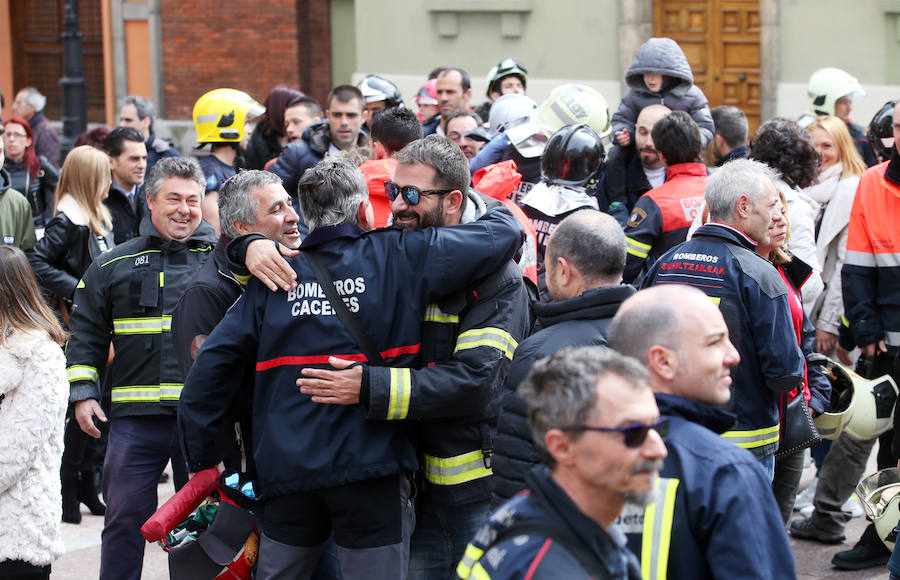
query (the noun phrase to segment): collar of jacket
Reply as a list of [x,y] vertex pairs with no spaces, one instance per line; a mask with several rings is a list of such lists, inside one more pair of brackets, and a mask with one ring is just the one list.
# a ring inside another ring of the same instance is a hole
[[565,491],[556,484],[545,465],[539,465],[530,472],[526,478],[527,487],[530,491],[530,501],[546,506],[544,513],[558,523],[575,531],[595,553],[601,556],[613,578],[628,578],[622,559],[617,554],[624,549],[626,539],[623,533],[614,527],[608,531],[603,529],[599,524],[582,512]]
[[[112,195],[114,194],[121,197],[126,200],[130,199],[129,198],[129,192],[120,187],[114,182],[111,181],[109,194]],[[134,198],[137,202],[137,197],[142,191],[142,186],[138,186],[135,191]]]
[[552,302],[533,302],[533,310],[540,320],[543,328],[548,327],[561,322],[573,320],[589,320],[613,317],[623,301],[637,291],[631,285],[625,284],[610,286],[590,289],[577,296],[565,300]]
[[314,229],[303,241],[299,249],[302,251],[311,249],[336,239],[343,238],[355,239],[361,237],[366,232],[354,224],[340,224],[331,226],[324,226]]
[[40,124],[46,120],[45,116],[42,111],[36,111],[33,115],[31,119],[27,119],[33,131],[36,126]]
[[664,393],[654,393],[661,417],[676,416],[705,427],[718,434],[724,433],[733,427],[736,420],[736,416],[722,408],[712,406],[683,397]]
[[709,222],[698,228],[691,239],[695,239],[700,236],[717,238],[731,243],[735,243],[749,250],[755,252],[758,244],[744,233],[730,225],[717,222]]
[[174,247],[178,244],[193,246],[205,243],[208,244],[214,244],[216,240],[216,236],[214,228],[203,219],[198,226],[186,240],[167,240],[163,241],[157,230],[153,224],[149,214],[143,217],[139,227],[139,235],[151,237],[159,241],[163,247]]
[[224,235],[221,235],[217,243],[213,254],[213,258],[219,275],[238,284],[242,291],[249,281],[250,276],[240,276],[234,273],[229,269],[226,252],[227,244],[232,240]]
[[672,180],[676,177],[696,177],[700,176],[704,177],[708,176],[708,171],[705,164],[697,162],[691,162],[687,163],[681,163],[666,167],[666,181]]
[[789,253],[791,257],[790,261],[780,265],[786,276],[793,286],[795,290],[799,291],[812,274],[813,268],[805,262],[794,255]]
[[720,167],[726,163],[733,160],[746,158],[749,153],[749,147],[746,145],[742,145],[735,148],[715,162],[715,167]]
[[0,195],[4,194],[11,186],[11,178],[8,172],[4,168],[0,167]]
[[[331,141],[331,131],[327,118],[314,124],[307,128],[302,137],[312,151],[318,155],[324,156],[328,151]],[[357,146],[362,146],[366,144],[368,140],[368,133],[363,126],[357,138]]]
[[900,185],[900,154],[896,145],[895,146],[892,151],[892,155],[884,174],[885,179],[897,185]]

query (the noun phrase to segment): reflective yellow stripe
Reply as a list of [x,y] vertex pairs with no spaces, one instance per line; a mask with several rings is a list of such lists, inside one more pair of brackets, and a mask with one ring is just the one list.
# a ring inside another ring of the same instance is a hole
[[721,299],[720,297],[716,297],[710,296],[708,297],[714,304],[719,305],[721,301]]
[[455,485],[478,479],[492,475],[492,470],[485,467],[484,455],[481,449],[449,458],[441,458],[423,454],[423,474],[425,479],[437,485]]
[[120,335],[151,334],[158,334],[162,332],[170,332],[172,319],[171,315],[166,315],[161,317],[131,318],[114,319],[114,333]]
[[424,320],[427,322],[446,323],[458,323],[460,318],[456,315],[448,314],[442,311],[438,305],[430,303],[426,309]]
[[232,276],[242,285],[246,286],[249,282],[251,277],[250,275],[246,275],[246,276],[236,274],[232,272]]
[[841,323],[844,327],[849,328],[850,326],[849,320],[847,319],[845,315],[842,315],[841,318]]
[[644,514],[641,551],[642,580],[665,580],[667,576],[667,567],[669,556],[676,495],[679,479],[670,478],[658,478],[655,485],[656,493],[656,498],[645,510]]
[[653,247],[651,245],[640,242],[632,238],[626,236],[626,248],[628,253],[640,258],[647,258],[649,254],[649,250]]
[[469,578],[473,568],[484,553],[483,550],[472,544],[468,544],[464,554],[456,569],[458,576],[463,579]]
[[164,287],[164,272],[160,271],[159,274],[159,287]]
[[113,387],[111,391],[111,403],[157,402],[164,401],[175,401],[179,400],[183,385],[179,383],[165,383],[158,385],[142,385]]
[[409,369],[399,368],[390,368],[390,392],[387,416],[387,420],[401,420],[406,418],[408,413],[411,393],[411,377]]
[[483,568],[480,563],[476,563],[473,567],[471,571],[471,577],[475,580],[491,580],[490,576]]
[[83,279],[80,279],[76,287],[76,289],[84,288],[86,287],[83,281]]
[[501,329],[492,327],[468,330],[458,335],[454,355],[457,351],[485,346],[495,348],[505,355],[509,359],[513,359],[513,354],[518,345],[517,341],[507,332]]
[[779,440],[779,425],[777,424],[763,429],[744,431],[734,430],[725,432],[721,436],[726,438],[737,445],[747,449],[759,447],[775,443]]
[[98,370],[94,367],[83,365],[74,365],[67,368],[67,375],[69,382],[84,381],[88,381],[99,382],[99,377]]
[[161,250],[155,249],[153,250],[148,250],[140,252],[133,254],[125,255],[114,258],[107,262],[101,264],[101,268],[113,263],[116,261],[127,258],[136,257],[144,254],[153,253],[161,253]]

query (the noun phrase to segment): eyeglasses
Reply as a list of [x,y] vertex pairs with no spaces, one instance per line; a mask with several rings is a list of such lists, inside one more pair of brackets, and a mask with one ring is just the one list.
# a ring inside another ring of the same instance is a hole
[[608,433],[615,432],[623,434],[626,447],[633,448],[640,447],[645,441],[651,429],[657,431],[661,437],[665,437],[668,431],[669,423],[666,419],[650,426],[640,423],[635,423],[626,427],[618,428],[597,427],[585,425],[567,428],[562,430],[573,431],[594,431]]
[[454,191],[454,189],[428,190],[421,190],[414,186],[404,186],[402,187],[391,181],[384,181],[385,192],[390,201],[394,201],[401,193],[403,198],[408,205],[417,205],[422,195],[443,195]]
[[7,131],[2,135],[5,137],[11,139],[15,138],[16,139],[23,139],[27,138],[27,134],[23,133],[12,133]]

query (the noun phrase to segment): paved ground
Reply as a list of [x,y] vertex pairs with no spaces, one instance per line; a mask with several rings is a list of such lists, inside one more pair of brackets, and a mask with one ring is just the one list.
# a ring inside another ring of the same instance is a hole
[[[855,572],[837,570],[829,563],[836,552],[851,548],[859,538],[867,524],[865,518],[854,518],[848,525],[846,530],[847,542],[829,547],[815,542],[792,539],[791,544],[794,551],[798,580],[884,580],[888,575],[885,567]],[[62,531],[67,553],[54,563],[51,578],[55,580],[84,580],[97,578],[99,573],[100,535],[104,518],[92,515],[82,506],[83,521],[80,525],[62,524]],[[157,544],[146,546],[142,580],[169,580],[166,555]],[[173,494],[173,490],[171,481],[159,486],[160,504]],[[809,467],[804,474],[801,487],[805,488],[813,476],[813,469]],[[875,471],[874,455],[877,451],[877,445],[867,469],[867,474]]]

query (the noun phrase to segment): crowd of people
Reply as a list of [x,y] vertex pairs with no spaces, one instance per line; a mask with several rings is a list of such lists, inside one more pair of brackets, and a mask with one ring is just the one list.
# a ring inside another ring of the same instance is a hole
[[[193,112],[198,158],[184,155],[154,131],[154,105],[138,95],[120,102],[118,127],[92,129],[61,157],[58,138],[42,113],[46,100],[34,87],[20,90],[0,132],[0,362],[0,521],[32,521],[0,533],[0,578],[46,579],[62,548],[59,523],[79,524],[83,505],[104,518],[100,562],[101,579],[140,579],[145,543],[139,528],[157,509],[157,487],[170,463],[176,491],[199,471],[233,469],[259,486],[252,510],[260,540],[254,578],[782,578],[796,577],[789,536],[826,543],[842,542],[848,503],[879,435],[879,470],[899,465],[893,429],[841,434],[812,447],[818,477],[799,499],[800,481],[813,441],[793,445],[796,412],[810,419],[841,414],[834,368],[856,369],[866,379],[892,375],[900,346],[900,310],[894,277],[900,269],[900,103],[887,102],[865,130],[851,121],[852,99],[865,93],[855,78],[840,69],[821,69],[810,77],[810,108],[797,119],[766,119],[751,138],[746,114],[734,106],[710,107],[676,41],[653,37],[640,48],[626,75],[627,90],[613,115],[603,94],[579,83],[557,86],[541,104],[527,97],[527,66],[511,57],[491,68],[485,103],[474,103],[469,74],[459,67],[436,68],[409,104],[391,81],[376,74],[332,89],[323,104],[293,87],[278,85],[260,103],[243,91],[223,87],[198,96]],[[833,559],[839,569],[885,566],[900,577],[900,554],[889,564],[891,539],[870,526],[856,545]],[[893,412],[896,389],[876,403],[883,424]],[[201,541],[210,561],[222,563],[224,543]]]

